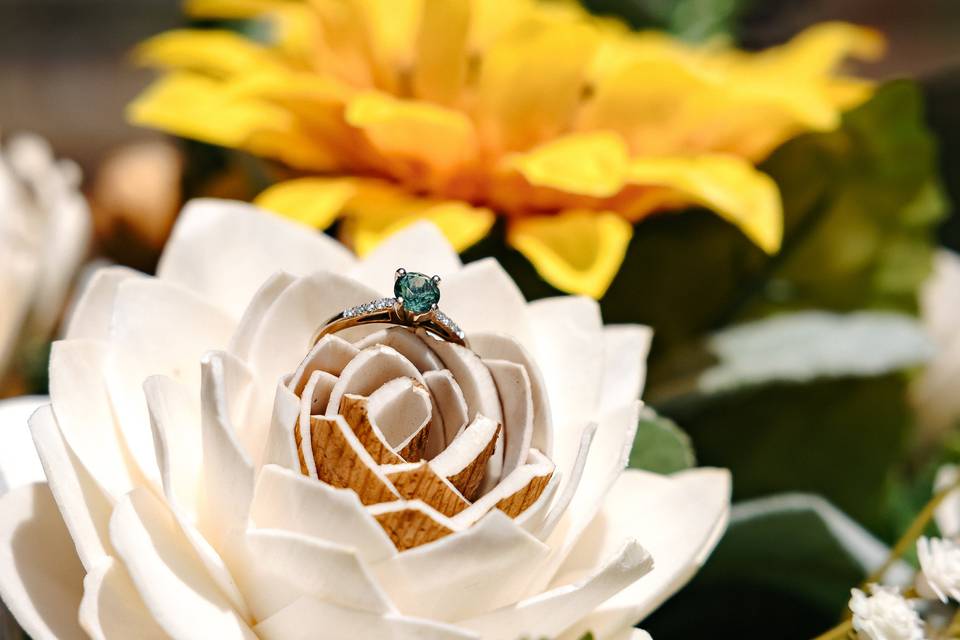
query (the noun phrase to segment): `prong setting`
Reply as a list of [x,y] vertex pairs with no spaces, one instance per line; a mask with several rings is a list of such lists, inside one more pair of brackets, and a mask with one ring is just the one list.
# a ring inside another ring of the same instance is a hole
[[401,278],[406,275],[407,271],[403,268],[401,267],[396,270],[395,275],[395,280],[397,280]]
[[441,281],[441,277],[438,275],[433,275],[432,278],[431,278],[434,283],[439,284]]

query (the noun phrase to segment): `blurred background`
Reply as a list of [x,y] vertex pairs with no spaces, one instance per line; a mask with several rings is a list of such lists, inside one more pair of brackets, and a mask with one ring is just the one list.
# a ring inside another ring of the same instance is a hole
[[[126,123],[124,108],[156,75],[131,63],[130,50],[143,39],[185,23],[178,0],[0,0],[0,135],[32,130],[48,139],[58,155],[76,160],[84,171],[83,187],[92,200],[99,256],[146,270],[151,269],[191,177],[181,163],[202,164],[211,152]],[[801,490],[820,494],[890,545],[929,498],[934,468],[943,461],[960,459],[960,441],[948,433],[941,451],[910,432],[914,422],[905,401],[906,378],[901,370],[873,376],[838,374],[823,381],[771,385],[697,404],[673,393],[672,366],[687,357],[684,340],[765,313],[711,310],[676,339],[678,358],[660,343],[651,365],[651,403],[690,434],[699,463],[733,467],[738,501]],[[837,19],[874,27],[886,36],[889,48],[883,60],[856,68],[856,74],[884,81],[902,77],[913,78],[923,99],[923,118],[934,139],[946,209],[936,232],[942,244],[960,250],[960,92],[960,1],[948,0],[584,0],[592,11],[620,16],[637,28],[660,28],[695,43],[723,37],[750,51],[782,43],[810,24]],[[784,509],[782,502],[764,524],[733,528],[698,579],[643,623],[655,638],[691,638],[711,628],[710,637],[810,638],[833,624],[863,572],[819,514],[814,522],[800,509]],[[668,279],[652,284],[628,280],[630,273],[648,273],[644,247],[687,240],[687,229],[700,225],[706,234],[734,234],[711,216],[654,219],[638,234],[621,276],[603,303],[607,320],[651,322],[669,342],[673,318],[690,318],[682,304],[664,305],[663,322],[655,305],[642,300],[668,300],[656,286],[683,294],[684,280]],[[531,298],[550,294],[525,263],[486,242],[466,254],[467,259],[497,254]],[[154,189],[156,213],[140,211],[133,220],[111,175],[119,163],[137,189]],[[838,312],[887,307],[915,312],[914,290],[909,305],[885,304],[859,298],[822,306]],[[715,271],[707,258],[701,272],[690,269],[690,282],[710,283]],[[790,151],[771,160],[768,172],[776,178],[791,158]],[[205,193],[234,194],[229,183],[204,188]],[[918,159],[906,152],[893,161],[909,168]],[[791,408],[801,406],[803,418],[790,422]]]

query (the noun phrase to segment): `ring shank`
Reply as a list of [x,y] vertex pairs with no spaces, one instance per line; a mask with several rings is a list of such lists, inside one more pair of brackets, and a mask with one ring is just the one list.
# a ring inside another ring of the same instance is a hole
[[385,324],[423,330],[443,340],[466,347],[466,340],[427,313],[425,317],[419,317],[415,319],[408,319],[400,315],[395,308],[387,308],[367,312],[346,317],[343,313],[337,314],[322,325],[314,335],[311,344],[314,345],[327,335],[333,334],[353,327],[371,324]]

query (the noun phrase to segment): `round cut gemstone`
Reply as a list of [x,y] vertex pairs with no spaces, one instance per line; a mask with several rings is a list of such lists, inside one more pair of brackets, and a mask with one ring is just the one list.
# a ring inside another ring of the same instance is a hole
[[408,272],[396,279],[394,287],[395,296],[403,299],[403,307],[412,313],[423,313],[430,310],[440,300],[440,293],[438,285],[432,278],[424,274],[415,272]]

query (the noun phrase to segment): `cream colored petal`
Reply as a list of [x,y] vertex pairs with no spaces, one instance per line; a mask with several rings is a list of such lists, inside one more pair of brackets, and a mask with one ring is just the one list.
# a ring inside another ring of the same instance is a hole
[[294,275],[280,271],[269,277],[256,292],[240,319],[230,342],[228,351],[241,359],[246,360],[250,358],[251,341],[259,328],[265,314],[285,289],[296,280]]
[[230,565],[235,561],[235,543],[245,529],[254,487],[255,475],[254,467],[236,436],[229,409],[231,395],[238,391],[232,383],[240,376],[233,372],[243,365],[225,353],[213,353],[204,357],[202,364],[203,371],[201,392],[203,461],[200,490],[203,500],[198,516],[199,530]]
[[310,351],[298,367],[291,378],[290,387],[294,393],[301,394],[310,375],[317,370],[321,370],[335,376],[340,376],[343,370],[359,353],[359,349],[350,343],[335,335],[327,335],[322,338]]
[[582,477],[572,499],[560,518],[558,527],[547,540],[552,549],[551,557],[546,567],[534,583],[545,586],[554,576],[583,533],[603,504],[603,500],[627,465],[639,418],[640,402],[635,401],[604,416],[600,421],[588,455]]
[[456,436],[469,422],[469,411],[462,391],[453,375],[449,370],[444,369],[437,371],[429,371],[424,374],[424,380],[437,407],[437,412],[441,416],[444,434],[442,447],[436,451],[437,455],[444,448],[453,441]]
[[584,534],[560,573],[574,574],[595,563],[597,559],[627,538],[640,540],[656,559],[656,567],[653,572],[604,603],[589,616],[570,629],[569,635],[574,638],[588,630],[600,635],[631,626],[654,610],[688,581],[705,561],[725,529],[729,513],[731,479],[728,471],[720,469],[698,468],[667,476],[636,470],[626,470],[609,493],[600,513]]
[[116,499],[135,486],[136,482],[129,454],[120,437],[104,378],[106,364],[107,344],[101,340],[73,339],[53,343],[50,357],[49,382],[53,410],[64,438],[70,445],[89,473],[105,491]]
[[504,360],[483,360],[484,364],[490,371],[498,390],[502,404],[504,421],[503,425],[505,442],[502,475],[507,476],[527,458],[533,433],[534,407],[530,380],[525,368],[521,365]]
[[31,317],[32,328],[42,336],[52,333],[61,314],[71,285],[77,272],[89,249],[92,233],[92,223],[86,199],[78,192],[71,191],[58,197],[46,208],[49,216],[47,223],[54,232],[47,234],[42,247],[42,266],[39,279],[36,284],[35,297]]
[[28,420],[35,411],[49,402],[49,398],[42,396],[26,396],[0,401],[0,495],[20,486],[45,480],[45,476],[28,427]]
[[[934,518],[941,536],[947,538],[953,538],[960,535],[960,490],[954,490],[947,494],[935,510]],[[934,491],[942,491],[960,481],[960,469],[956,465],[948,464],[938,468],[934,482]]]
[[207,573],[169,510],[146,489],[138,488],[123,498],[114,511],[110,525],[111,540],[144,603],[160,627],[173,638],[241,638],[252,640],[256,638],[246,622],[237,615],[230,602]]
[[332,239],[308,227],[286,220],[250,205],[238,202],[210,199],[201,199],[190,202],[180,215],[157,270],[158,276],[191,288],[212,303],[222,307],[235,318],[239,318],[258,288],[276,271],[283,270],[296,275],[305,275],[321,269],[344,271],[352,266],[353,260],[348,250]]
[[65,333],[66,339],[92,339],[105,340],[108,336],[113,306],[119,284],[131,278],[141,278],[146,276],[134,270],[119,266],[111,266],[97,270],[90,278],[71,310]]
[[112,554],[109,540],[108,525],[113,504],[92,478],[63,439],[49,406],[44,406],[30,418],[30,430],[48,479],[49,488],[62,510],[62,521],[67,527],[80,560],[88,570],[96,566],[106,557]]
[[547,389],[543,374],[529,351],[517,342],[514,338],[498,334],[478,333],[470,335],[470,346],[481,358],[492,360],[504,360],[524,366],[531,385],[534,419],[531,445],[551,458],[553,443],[553,435],[551,411]]
[[347,489],[338,489],[306,477],[299,473],[273,465],[267,465],[260,471],[249,515],[258,527],[290,531],[354,549],[362,560],[369,563],[385,559],[396,553],[392,543],[377,522],[368,514],[354,491]]
[[440,284],[442,295],[439,307],[462,328],[469,336],[479,332],[490,332],[510,335],[528,349],[532,349],[533,341],[531,329],[527,321],[526,302],[517,285],[495,259],[488,258],[465,265],[463,269],[449,276]]
[[395,270],[402,267],[409,271],[421,272],[431,276],[439,274],[442,278],[449,277],[461,269],[461,261],[442,233],[435,225],[423,222],[410,225],[395,234],[379,245],[363,261],[351,274],[365,284],[385,295],[392,295]]
[[266,391],[258,395],[255,405],[252,409],[251,422],[263,428],[265,437],[274,398],[273,387],[281,377],[295,370],[312,345],[311,339],[318,328],[327,319],[350,307],[375,299],[378,295],[375,291],[351,279],[328,272],[321,272],[297,280],[282,292],[264,315],[251,341],[249,364],[257,376],[257,388]]
[[233,321],[187,289],[158,279],[127,280],[119,285],[115,302],[106,367],[106,378],[116,416],[131,455],[146,478],[160,486],[151,431],[142,389],[143,380],[154,374],[167,375],[193,389],[199,388],[200,377],[199,360],[207,350],[226,347],[233,329]]
[[462,391],[468,407],[468,415],[472,419],[481,414],[497,422],[502,424],[503,417],[496,386],[490,373],[473,351],[449,342],[437,340],[432,340],[427,343],[438,356],[446,369],[450,371]]
[[424,341],[409,329],[397,327],[390,327],[378,331],[367,336],[357,342],[355,347],[362,349],[379,344],[393,348],[413,364],[419,371],[424,372],[441,369],[443,365],[437,356],[432,352]]
[[294,532],[263,529],[252,529],[247,532],[246,543],[249,558],[242,580],[255,619],[262,621],[304,596],[335,603],[349,608],[378,613],[387,613],[394,610],[384,593],[376,584],[357,554],[349,548]]
[[640,398],[646,378],[646,361],[653,335],[651,328],[637,325],[614,325],[604,327],[603,332],[604,353],[603,366],[603,384],[601,390],[600,407],[601,411],[608,411]]
[[381,584],[402,613],[446,622],[467,618],[516,601],[521,597],[533,570],[541,564],[548,550],[544,545],[518,527],[500,511],[493,511],[468,530],[455,533],[430,544],[412,549],[372,566]]
[[[590,449],[597,432],[598,426],[597,422],[590,422],[583,428],[580,435],[577,453],[569,473],[561,487],[558,487],[558,498],[549,505],[549,511],[544,515],[542,524],[535,528],[533,523],[529,526],[523,527],[545,542],[553,533],[576,494],[585,469]],[[555,477],[562,477],[562,472],[556,470]]]
[[45,484],[27,484],[0,497],[0,597],[29,636],[37,640],[79,640],[86,637],[78,624],[76,613],[81,601],[84,569],[78,559],[73,543],[60,515],[52,495]]
[[199,399],[192,390],[166,376],[152,376],[144,382],[144,389],[157,455],[157,463],[165,496],[172,505],[183,510],[195,521],[199,506],[198,493],[200,475],[202,471],[203,449]]
[[509,640],[519,637],[554,637],[601,603],[643,577],[653,569],[654,562],[649,552],[634,541],[629,541],[609,557],[600,568],[576,582],[558,587],[518,603],[476,618],[459,622],[465,627],[471,629],[492,640]]
[[531,303],[528,310],[536,342],[537,361],[545,380],[554,422],[554,446],[551,457],[560,472],[567,477],[577,451],[579,434],[584,424],[595,419],[599,404],[604,358],[603,330],[598,303],[587,298],[567,296],[541,300]]
[[272,464],[298,472],[302,471],[293,431],[298,425],[298,419],[300,415],[300,399],[281,381],[277,384],[275,400],[271,422],[262,462],[264,464]]
[[79,622],[86,633],[94,640],[123,640],[133,637],[145,640],[163,640],[169,637],[155,622],[136,590],[125,568],[112,558],[107,558],[87,573],[83,581],[83,596],[79,610]]
[[423,383],[418,383],[411,378],[395,378],[382,386],[371,394],[367,400],[367,407],[371,420],[383,434],[388,444],[403,457],[411,461],[418,461],[422,456],[426,441],[426,429],[432,418],[432,403],[429,392]]
[[924,324],[936,342],[943,345],[951,343],[954,337],[960,334],[960,256],[952,251],[941,248],[934,257],[933,272],[924,285],[921,292],[921,313]]
[[394,640],[479,640],[479,636],[442,623],[392,614],[378,614],[346,608],[333,603],[304,597],[258,624],[254,629],[261,640],[314,640],[318,629],[324,629],[324,640],[380,640],[387,638]]
[[368,396],[385,383],[395,378],[408,377],[423,385],[423,378],[415,366],[394,349],[377,344],[360,352],[343,370],[337,383],[332,391],[324,415],[333,416],[339,412],[341,401],[346,394]]

